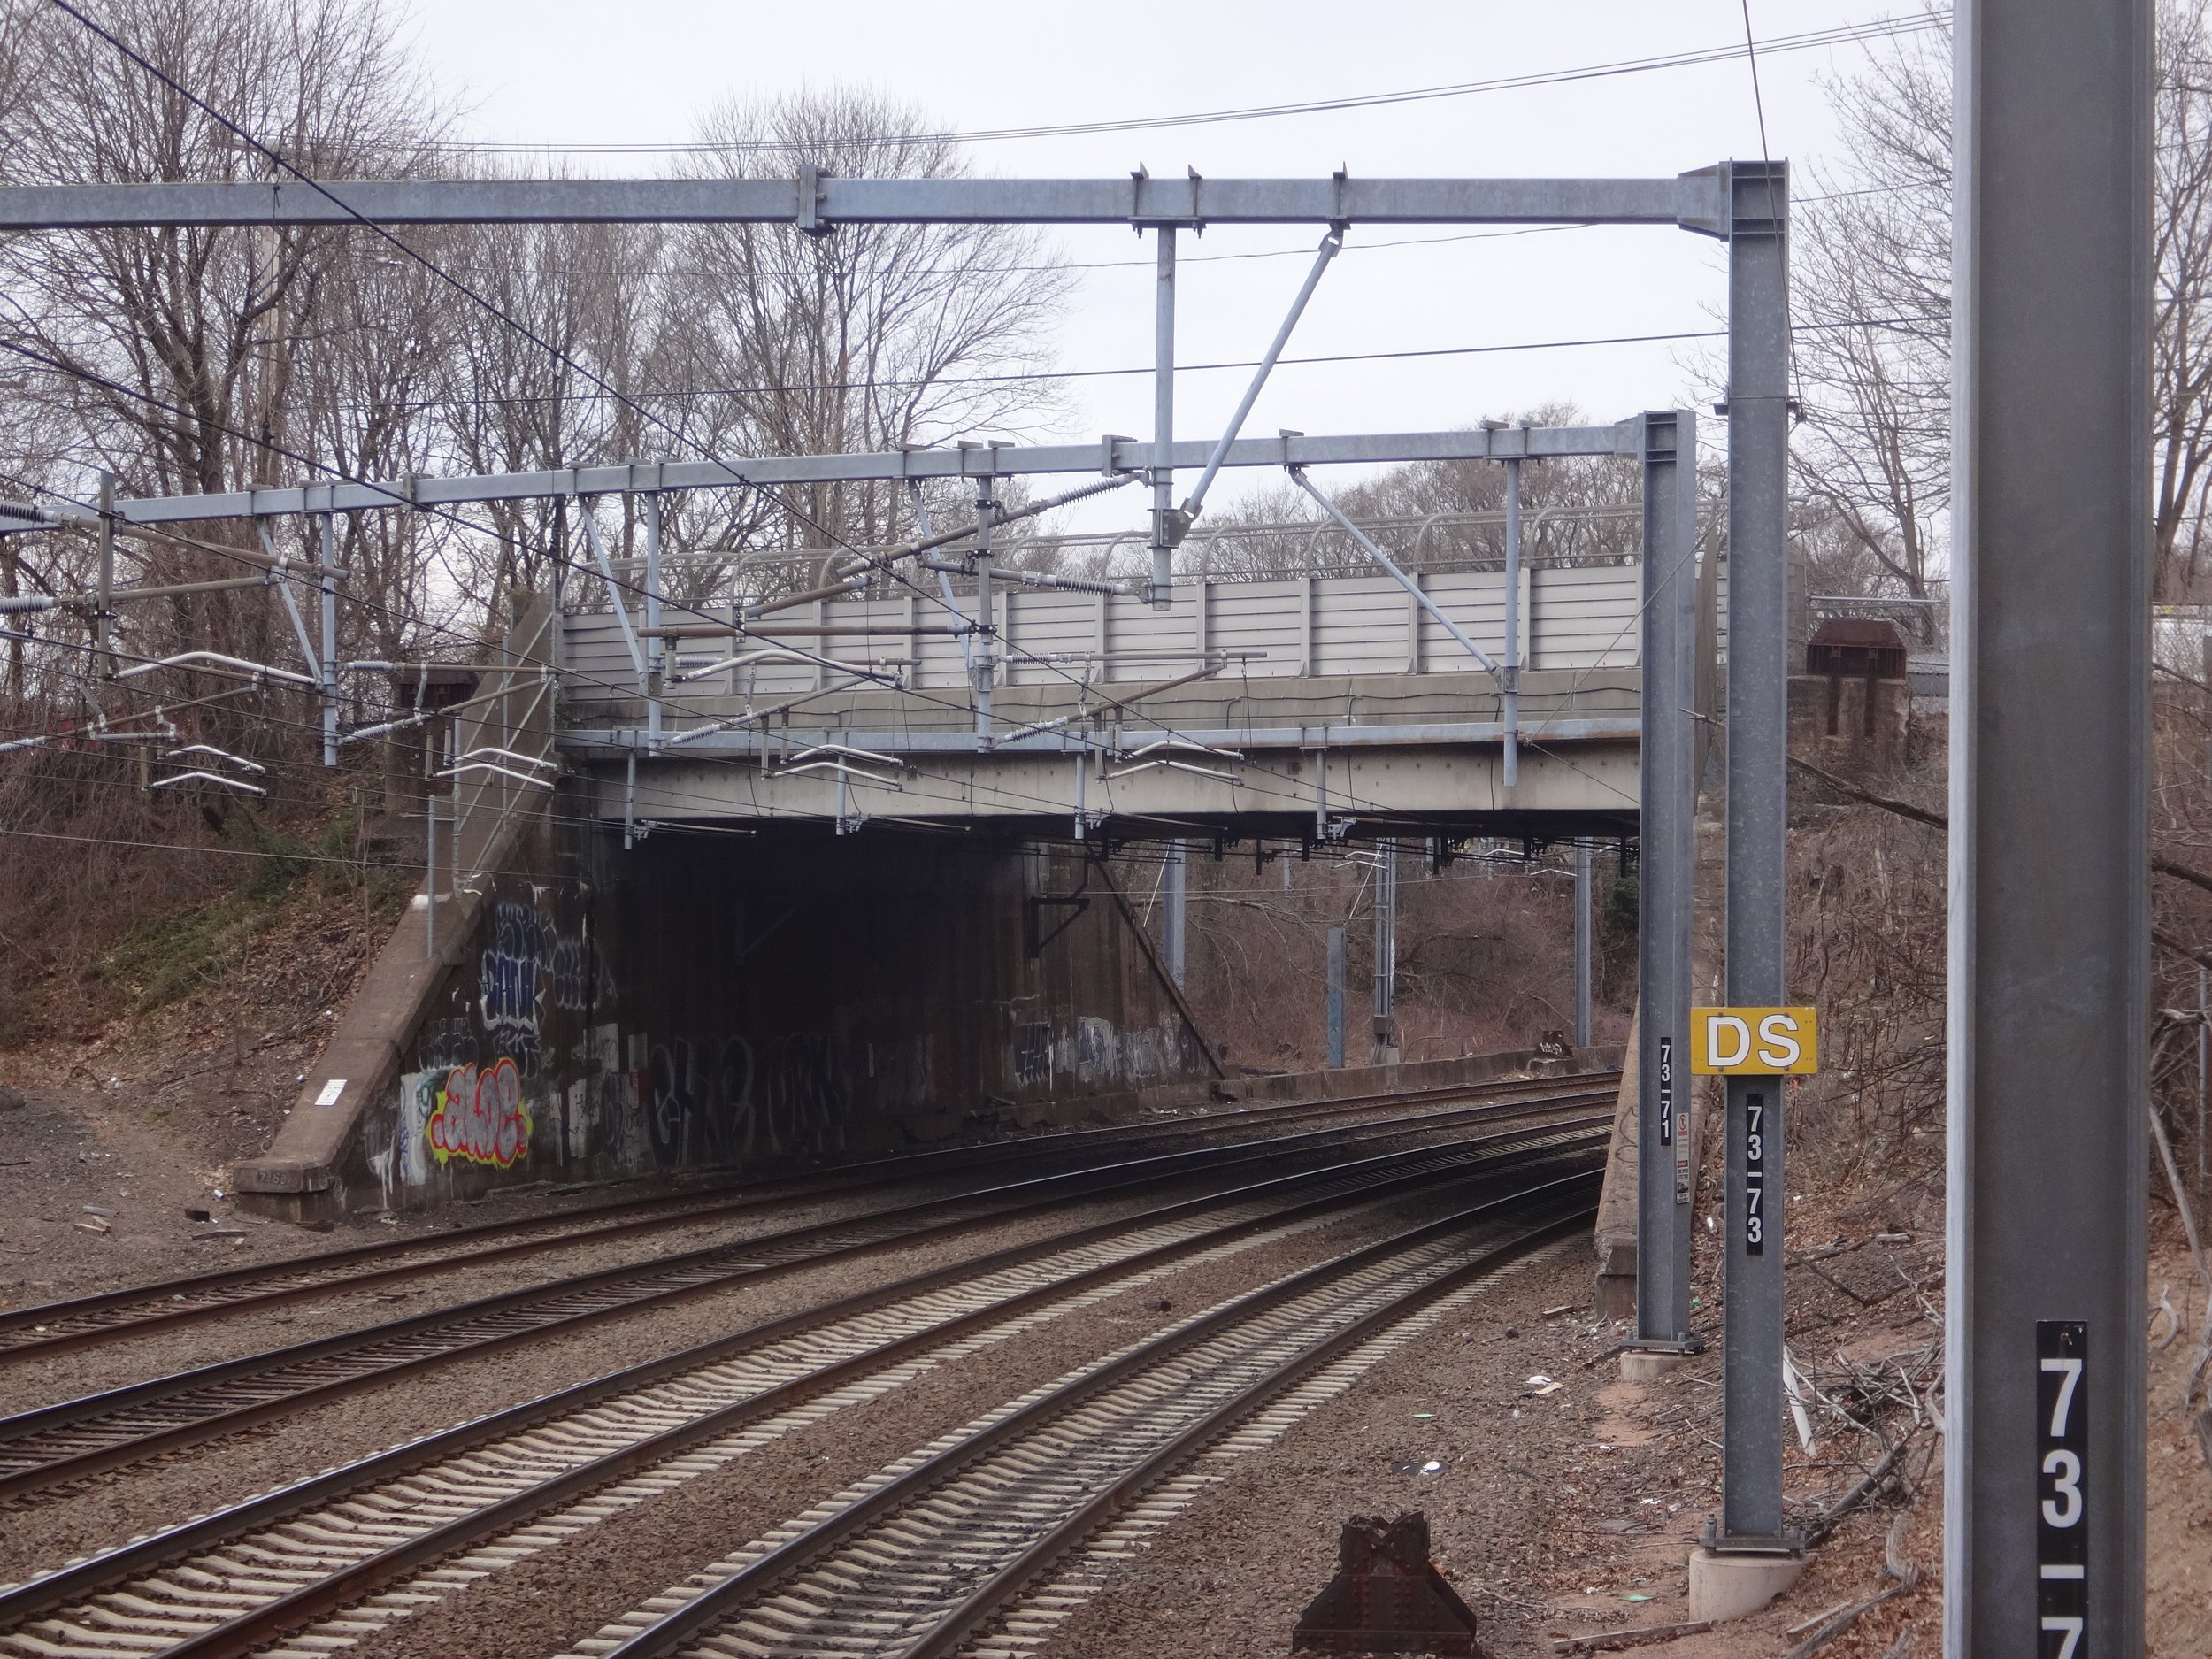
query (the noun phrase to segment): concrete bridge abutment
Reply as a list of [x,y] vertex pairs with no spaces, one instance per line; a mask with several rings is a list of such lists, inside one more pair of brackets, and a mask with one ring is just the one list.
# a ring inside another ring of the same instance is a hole
[[664,828],[627,849],[564,787],[539,810],[518,813],[463,890],[440,898],[434,956],[420,896],[395,929],[268,1152],[233,1171],[245,1206],[301,1222],[364,1210],[420,1210],[515,1188],[785,1168],[884,1153],[1048,1121],[1095,1098],[1190,1084],[1202,1097],[1218,1067],[1123,902],[1079,849],[1039,852],[1006,840],[877,826],[844,836],[816,825],[750,833]]

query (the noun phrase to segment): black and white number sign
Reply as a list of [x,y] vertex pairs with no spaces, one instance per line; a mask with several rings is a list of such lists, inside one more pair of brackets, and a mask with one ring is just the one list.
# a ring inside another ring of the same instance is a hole
[[2036,1327],[2038,1398],[2036,1460],[2039,1659],[2088,1659],[2083,1638],[2087,1611],[2086,1432],[2088,1402],[2085,1321],[2038,1321]]
[[1768,1123],[1768,1106],[1764,1093],[1750,1092],[1744,1096],[1746,1110],[1744,1176],[1745,1217],[1745,1247],[1747,1256],[1763,1256],[1768,1228],[1768,1220],[1764,1201],[1764,1156]]
[[1686,1206],[1692,1202],[1692,1172],[1690,1164],[1690,1115],[1687,1099],[1677,1105],[1672,1067],[1674,1053],[1671,1037],[1662,1036],[1659,1045],[1659,1096],[1663,1141],[1673,1148],[1675,1170],[1675,1202]]

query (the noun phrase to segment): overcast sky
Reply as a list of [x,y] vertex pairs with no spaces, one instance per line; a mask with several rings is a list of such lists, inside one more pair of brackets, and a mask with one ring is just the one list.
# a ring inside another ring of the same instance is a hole
[[[1743,0],[1681,0],[1671,6],[1588,0],[1536,6],[1486,0],[1044,1],[974,10],[858,0],[767,5],[739,0],[422,0],[417,27],[443,81],[472,106],[465,130],[480,140],[582,144],[680,141],[715,102],[843,82],[887,89],[953,132],[1142,117],[1394,91],[1601,65],[1743,42]],[[1110,134],[981,142],[970,152],[978,170],[1010,176],[1124,176],[1133,166],[1220,176],[1432,175],[1654,175],[1763,151],[1751,72],[1742,56],[1718,62],[1384,106]],[[1722,247],[1669,228],[1591,227],[1501,234],[1356,228],[1292,342],[1289,357],[1524,344],[1711,328],[1724,296]],[[1698,397],[1694,345],[1626,343],[1279,369],[1246,430],[1411,430],[1455,426],[1563,401],[1601,420]],[[1179,362],[1249,360],[1263,349],[1303,274],[1317,237],[1302,229],[1217,228],[1182,244]],[[1125,229],[1051,230],[1069,260],[1087,265],[1055,365],[1066,370],[1143,367],[1151,359],[1151,248]],[[1774,52],[1758,60],[1768,152],[1816,169],[1832,138],[1824,81],[1857,70],[1869,49],[1857,44]],[[1150,432],[1149,382],[1135,375],[1074,380],[1061,439]],[[1759,40],[1918,12],[1896,0],[1750,0]],[[1217,434],[1249,376],[1235,370],[1179,377],[1179,436]],[[658,157],[580,159],[592,171],[651,173],[675,165]],[[1117,496],[1094,509],[1096,528],[1134,518],[1135,503]]]

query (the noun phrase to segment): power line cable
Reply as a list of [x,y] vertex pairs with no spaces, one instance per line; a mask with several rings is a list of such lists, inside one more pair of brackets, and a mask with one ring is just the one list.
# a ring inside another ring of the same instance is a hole
[[[899,135],[902,142],[922,144],[954,144],[1086,136],[1213,125],[1373,108],[1539,88],[1732,61],[1755,49],[1770,55],[1863,43],[1945,27],[1945,19],[1923,15],[1829,27],[1739,45],[1729,43],[1672,53],[1379,93],[1252,105],[1169,115]],[[810,147],[806,140],[764,139],[660,142],[447,142],[432,146],[450,153],[749,155],[791,152]]]

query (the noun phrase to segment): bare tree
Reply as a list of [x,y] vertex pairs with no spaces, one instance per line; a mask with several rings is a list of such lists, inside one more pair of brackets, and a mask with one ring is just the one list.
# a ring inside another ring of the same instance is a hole
[[[1894,588],[1922,597],[1944,567],[1943,529],[1948,505],[1952,58],[1947,30],[1906,35],[1877,50],[1861,73],[1835,81],[1830,93],[1841,122],[1842,165],[1815,176],[1796,215],[1793,246],[1796,377],[1805,409],[1793,447],[1800,479]],[[2200,577],[2199,541],[2212,461],[2212,315],[2204,303],[2212,272],[2212,59],[2202,0],[2162,0],[2159,9],[2153,419],[2155,580],[2161,598],[2189,596]]]
[[[76,454],[120,475],[126,490],[203,493],[273,483],[300,470],[291,457],[313,442],[302,358],[325,349],[325,296],[336,269],[361,257],[365,233],[347,230],[173,228],[87,232],[14,238],[0,252],[0,319],[54,367],[35,382],[50,415],[71,429]],[[443,119],[397,35],[386,0],[105,0],[91,15],[161,72],[152,74],[70,16],[47,6],[13,15],[8,54],[37,60],[29,91],[0,113],[0,141],[10,177],[21,181],[268,179],[275,169],[261,145],[313,176],[373,176],[414,171]],[[278,622],[265,594],[200,593],[131,609],[127,620],[149,654],[160,639],[185,640],[269,661]],[[240,574],[236,563],[174,547],[140,549],[142,572],[169,583]],[[254,142],[206,114],[180,88],[222,112]],[[213,537],[249,540],[242,526]]]
[[[1048,357],[1048,335],[1069,295],[1069,282],[1032,232],[995,226],[845,225],[815,236],[784,227],[703,227],[678,234],[668,295],[679,362],[689,380],[683,424],[695,442],[718,452],[787,453],[891,449],[960,434],[1033,430],[1054,412],[1054,399],[1032,375]],[[759,106],[723,104],[700,127],[728,176],[789,176],[803,163],[829,174],[948,178],[966,173],[964,158],[912,109],[874,93],[842,89],[792,95]],[[788,493],[789,524],[777,526],[809,546],[881,543],[896,534],[906,511],[902,495],[881,485],[829,484]]]
[[[675,440],[644,401],[662,321],[649,275],[664,234],[649,227],[480,227],[454,249],[449,263],[476,299],[453,296],[457,347],[444,365],[442,388],[453,454],[465,470],[489,472],[557,470],[605,462],[679,458]],[[508,587],[542,588],[565,576],[571,559],[572,506],[557,501],[488,503],[489,533],[463,581],[492,609]]]
[[[357,235],[344,259],[334,260],[320,280],[316,327],[296,348],[293,429],[309,454],[327,457],[351,477],[403,478],[438,470],[450,456],[449,421],[438,398],[462,338],[460,298],[432,266],[448,256],[453,234],[416,231],[409,241],[432,265],[419,263],[377,239]],[[445,557],[462,541],[451,520],[436,515],[385,511],[348,514],[340,521],[340,562],[348,572],[346,618],[365,655],[383,660],[457,652],[435,634],[457,627],[454,608],[461,584],[443,579]]]

